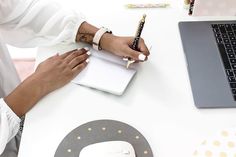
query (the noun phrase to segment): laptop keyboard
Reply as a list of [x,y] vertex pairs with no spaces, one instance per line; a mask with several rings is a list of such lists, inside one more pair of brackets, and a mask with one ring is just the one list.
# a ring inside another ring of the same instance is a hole
[[235,102],[236,100],[236,23],[231,23],[233,24],[212,24],[213,31],[215,35],[218,46],[221,56],[222,60],[224,64],[226,74],[228,78],[229,84],[231,88],[231,91],[233,95]]

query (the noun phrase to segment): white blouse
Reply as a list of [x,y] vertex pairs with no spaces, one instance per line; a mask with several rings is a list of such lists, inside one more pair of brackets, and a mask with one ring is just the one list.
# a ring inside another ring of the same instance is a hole
[[76,13],[72,11],[64,10],[58,4],[54,3],[49,0],[0,0],[0,156],[5,148],[7,143],[16,135],[19,129],[20,119],[7,105],[2,98],[6,96],[16,88],[20,81],[7,49],[6,44],[8,44],[19,47],[31,47],[46,46],[53,45],[59,43],[68,43],[75,42],[76,35],[79,27],[85,20],[81,14]]

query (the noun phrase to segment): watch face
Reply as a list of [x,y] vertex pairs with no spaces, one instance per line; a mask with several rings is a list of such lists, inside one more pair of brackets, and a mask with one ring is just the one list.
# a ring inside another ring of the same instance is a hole
[[110,141],[123,141],[127,142],[133,146],[135,153],[136,157],[153,157],[153,154],[150,146],[148,142],[145,138],[138,130],[131,126],[122,122],[111,120],[99,120],[95,121],[89,122],[78,127],[69,133],[62,141],[59,145],[54,156],[57,157],[79,157],[81,150],[87,146],[94,144],[99,143]]

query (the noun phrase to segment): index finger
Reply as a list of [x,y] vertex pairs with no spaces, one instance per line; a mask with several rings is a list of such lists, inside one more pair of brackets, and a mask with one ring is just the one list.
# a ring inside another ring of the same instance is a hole
[[76,49],[69,51],[61,55],[60,54],[61,58],[65,59],[63,58],[65,58],[72,53],[78,50]]
[[138,48],[140,51],[141,52],[145,55],[148,56],[150,55],[150,53],[144,41],[145,40],[140,40],[138,46]]
[[136,51],[132,49],[129,47],[128,46],[125,50],[127,53],[127,57],[128,57],[136,61],[145,61],[147,58],[148,57],[141,52],[137,51]]
[[61,55],[62,60],[63,59],[67,57],[74,52],[78,51],[82,51],[80,52],[83,53],[87,52],[89,48],[85,47],[86,48],[76,49],[72,50],[65,53]]

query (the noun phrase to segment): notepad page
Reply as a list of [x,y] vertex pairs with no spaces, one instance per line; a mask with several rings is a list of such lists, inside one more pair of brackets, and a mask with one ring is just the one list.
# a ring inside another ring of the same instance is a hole
[[117,95],[122,95],[131,80],[137,71],[133,69],[127,69],[123,66],[109,61],[103,60],[99,58],[92,56],[91,55],[90,60],[90,61],[86,68],[74,79],[71,81],[74,83],[86,86]]
[[[130,69],[126,69],[125,64],[126,66],[126,62],[122,60],[123,59],[107,52],[103,51],[98,51],[94,50],[90,47],[91,56],[89,57],[90,61],[86,68],[75,78],[71,81],[74,83],[85,86],[97,89],[103,91],[111,93],[117,95],[122,95],[129,83],[132,79],[136,72],[137,65],[132,65]],[[88,45],[77,44],[73,44],[71,45],[57,45],[53,47],[47,48],[48,47],[40,48],[39,48],[38,52],[41,53],[41,57],[37,59],[40,62],[51,56],[56,54],[57,53],[63,54],[64,53],[77,48],[80,47],[84,47]],[[46,52],[47,56],[43,56],[44,52]]]
[[126,64],[126,62],[121,59],[123,58],[114,55],[108,52],[104,51],[99,51],[92,49],[90,49],[90,52],[93,54],[91,55],[101,59],[115,63],[121,65],[125,66]]
[[[110,53],[110,52],[103,51],[99,51],[92,49],[89,51],[93,54],[91,55],[101,59],[111,62],[121,65],[126,67],[127,61],[125,61],[120,57]],[[138,67],[138,65],[134,63],[135,64],[131,64],[130,67],[130,68],[135,69],[139,68]]]

